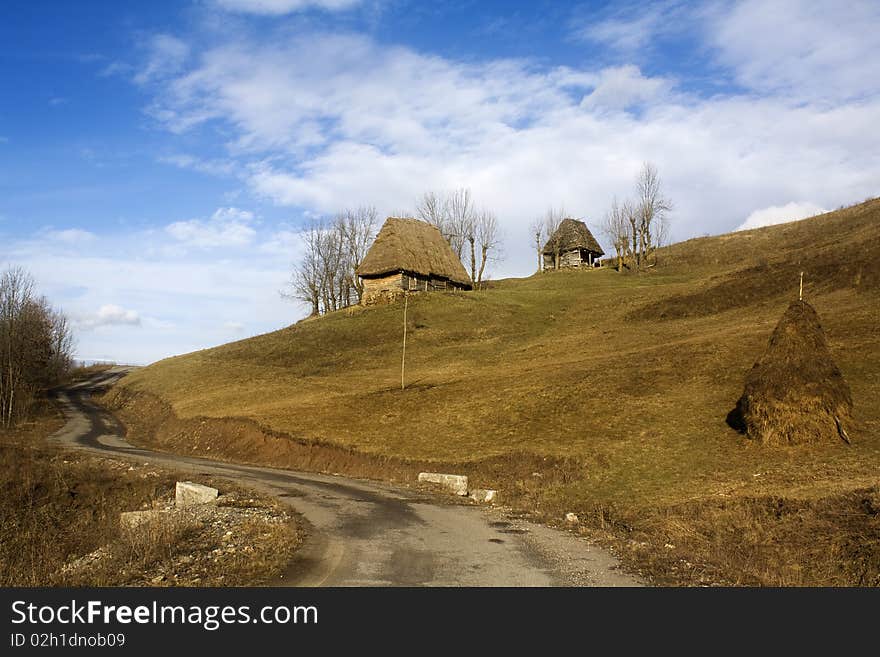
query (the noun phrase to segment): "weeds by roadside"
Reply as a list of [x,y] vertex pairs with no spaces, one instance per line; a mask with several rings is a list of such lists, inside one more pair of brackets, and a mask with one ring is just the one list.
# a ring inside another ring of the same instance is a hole
[[[62,423],[56,416],[45,416],[15,431],[0,432],[0,586],[30,586],[247,585],[265,583],[281,574],[302,539],[293,519],[278,503],[222,482],[214,482],[223,492],[217,505],[187,513],[172,512],[174,482],[182,477],[164,469],[60,450],[41,441]],[[144,509],[159,509],[155,520],[133,527],[120,527],[120,512]]]

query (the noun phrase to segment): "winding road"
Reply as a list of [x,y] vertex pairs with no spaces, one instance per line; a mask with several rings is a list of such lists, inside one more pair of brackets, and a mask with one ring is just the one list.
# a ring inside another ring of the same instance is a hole
[[501,509],[444,503],[436,496],[370,481],[230,463],[136,448],[125,441],[125,429],[114,416],[89,398],[117,382],[131,368],[117,367],[57,392],[68,422],[51,439],[67,446],[135,462],[155,464],[181,471],[221,476],[278,498],[305,518],[308,536],[277,585],[314,586],[640,586],[642,581],[622,571],[614,555],[572,534],[509,517]]

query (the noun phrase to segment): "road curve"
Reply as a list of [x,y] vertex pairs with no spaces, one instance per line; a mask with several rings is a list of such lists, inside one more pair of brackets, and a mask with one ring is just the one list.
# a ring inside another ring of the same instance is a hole
[[110,413],[90,400],[91,394],[106,389],[130,370],[118,367],[56,392],[68,421],[51,439],[65,445],[122,459],[224,477],[278,498],[303,516],[307,522],[308,536],[277,585],[318,586],[639,586],[640,580],[623,572],[614,556],[574,535],[506,516],[499,510],[474,506],[445,504],[426,494],[371,481],[237,464],[158,452],[131,446],[124,440],[124,426]]

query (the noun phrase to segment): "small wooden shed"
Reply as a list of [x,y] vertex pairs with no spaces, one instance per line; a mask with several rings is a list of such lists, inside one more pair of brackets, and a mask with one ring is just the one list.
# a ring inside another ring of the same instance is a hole
[[389,217],[382,226],[374,242],[357,271],[364,284],[361,302],[366,305],[396,296],[404,291],[469,290],[472,286],[467,272],[447,241],[436,227],[418,219]]
[[565,217],[559,225],[557,229],[550,237],[542,250],[543,270],[573,267],[593,267],[597,265],[604,252],[583,221]]

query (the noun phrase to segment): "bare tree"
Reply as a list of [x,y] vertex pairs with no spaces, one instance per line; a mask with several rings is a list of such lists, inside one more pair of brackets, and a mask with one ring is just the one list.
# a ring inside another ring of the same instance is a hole
[[439,228],[443,233],[442,229],[445,225],[447,214],[446,201],[438,194],[434,192],[426,192],[416,201],[416,213],[419,218],[426,222]]
[[309,304],[312,316],[344,308],[360,301],[363,291],[363,285],[356,272],[374,239],[378,215],[375,207],[363,206],[353,209],[347,209],[337,214],[332,221],[320,220],[313,221],[300,232],[304,247],[304,251],[301,261],[295,265],[287,288],[281,292],[283,297],[298,300]]
[[53,309],[44,297],[35,297],[33,278],[21,268],[9,268],[0,275],[0,426],[10,427],[26,416],[34,397],[42,391],[60,382],[69,370],[72,361],[73,339],[66,317],[59,311]]
[[437,228],[460,258],[463,245],[460,235],[455,235],[456,232],[451,220],[448,195],[431,191],[425,193],[416,201],[416,213],[419,218]]
[[464,245],[468,243],[470,247],[471,269],[471,277],[473,282],[475,275],[476,264],[475,249],[476,236],[475,232],[476,210],[470,190],[464,187],[447,193],[448,219],[450,231],[449,240],[454,252],[461,258]]
[[483,209],[476,215],[475,228],[476,241],[479,246],[480,252],[480,264],[474,284],[478,287],[482,284],[485,268],[487,261],[493,254],[497,257],[500,244],[500,233],[497,218],[491,211]]
[[481,284],[487,261],[498,256],[500,245],[499,228],[496,215],[486,209],[478,209],[471,192],[468,188],[461,188],[446,192],[426,192],[417,200],[416,211],[419,218],[437,227],[449,243],[453,251],[461,260],[467,246],[471,279],[475,286]]
[[652,265],[651,260],[657,248],[666,241],[669,229],[668,216],[673,204],[663,195],[658,170],[652,163],[644,162],[636,180],[636,195],[634,200],[625,200],[619,204],[615,197],[610,210],[606,213],[603,229],[612,242],[618,256],[618,271],[625,265],[636,272]]
[[324,286],[323,275],[323,268],[321,260],[321,234],[323,227],[321,223],[313,221],[299,233],[304,246],[304,253],[301,260],[294,268],[287,289],[281,292],[283,297],[304,302],[310,305],[312,317],[321,314],[322,291]]
[[545,237],[545,222],[543,217],[537,217],[528,227],[530,237],[533,241],[534,246],[537,254],[537,272],[541,272],[543,267],[542,248]]
[[661,238],[667,231],[667,214],[672,210],[672,203],[663,195],[658,171],[655,165],[645,161],[638,176],[636,184],[637,194],[635,210],[637,217],[638,245],[640,260],[639,265],[648,266],[650,259],[658,245]]
[[362,206],[355,209],[348,209],[337,215],[336,226],[342,237],[346,252],[347,280],[350,289],[354,289],[357,294],[357,301],[360,302],[363,292],[363,285],[356,273],[358,267],[365,257],[375,237],[378,220],[378,212],[374,206]]
[[418,200],[416,206],[416,212],[419,218],[437,227],[449,243],[453,251],[461,259],[463,255],[465,244],[470,244],[472,248],[472,275],[475,271],[475,206],[470,190],[466,188],[460,188],[456,190],[441,193],[433,192],[426,192]]
[[630,229],[630,224],[628,215],[631,211],[626,201],[622,206],[615,197],[612,202],[611,209],[606,213],[603,223],[602,230],[612,244],[617,256],[617,268],[619,272],[623,269],[624,259],[627,254],[630,241],[629,233]]
[[628,227],[627,230],[629,241],[627,246],[629,259],[634,270],[640,271],[642,263],[642,254],[639,247],[641,242],[640,235],[640,223],[638,210],[631,201],[625,200],[621,207],[623,215]]
[[558,208],[548,208],[543,218],[545,236],[553,252],[554,260],[553,265],[554,269],[558,269],[561,252],[561,244],[558,240],[551,244],[549,242],[558,229],[566,213],[565,208],[561,206]]

